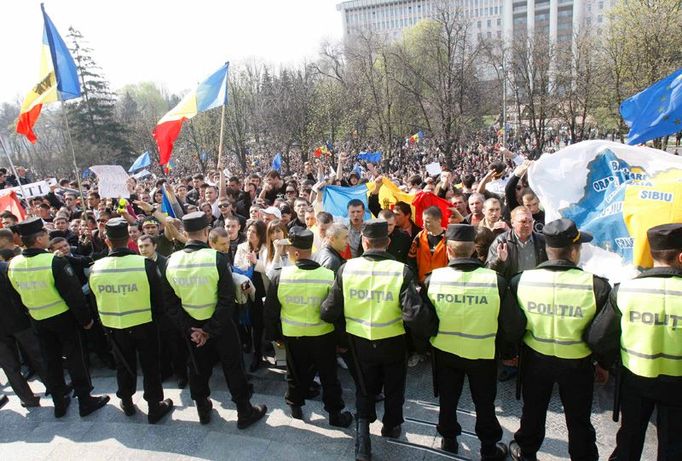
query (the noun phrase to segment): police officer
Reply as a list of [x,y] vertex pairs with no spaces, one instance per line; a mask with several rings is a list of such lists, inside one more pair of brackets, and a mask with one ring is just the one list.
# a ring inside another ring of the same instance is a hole
[[131,397],[135,394],[137,378],[136,373],[138,353],[143,375],[144,397],[148,404],[148,423],[154,424],[171,411],[173,404],[171,399],[164,399],[159,366],[159,351],[158,332],[154,320],[163,308],[163,302],[159,270],[154,262],[135,253],[128,248],[129,237],[127,220],[116,218],[108,221],[105,227],[105,242],[110,249],[109,256],[95,262],[91,269],[89,282],[91,291],[94,296],[101,321],[108,334],[117,367],[118,396],[121,400],[121,407],[127,416],[133,416],[136,410]]
[[633,280],[626,281],[614,287],[606,307],[592,325],[588,338],[589,343],[596,349],[606,354],[610,351],[618,352],[622,363],[620,381],[622,423],[616,437],[616,448],[609,459],[615,461],[631,461],[641,459],[646,430],[654,407],[657,411],[658,460],[682,460],[682,332],[682,223],[660,225],[649,229],[647,234],[654,267],[646,270]]
[[322,304],[321,319],[327,322],[344,322],[352,353],[357,365],[359,385],[356,390],[356,405],[357,409],[356,460],[371,460],[371,445],[369,435],[370,420],[375,413],[375,397],[380,391],[383,383],[385,397],[382,436],[396,438],[400,436],[402,422],[407,363],[406,356],[405,323],[409,326],[416,335],[427,338],[432,330],[433,317],[430,310],[424,308],[416,289],[415,275],[405,264],[396,261],[386,250],[390,242],[386,221],[372,220],[365,223],[362,228],[362,245],[364,252],[362,256],[348,261],[340,267],[330,294]]
[[49,237],[40,218],[30,218],[16,226],[26,249],[10,262],[8,274],[12,287],[19,295],[23,304],[27,308],[38,336],[47,371],[47,386],[51,392],[54,404],[54,413],[57,418],[64,416],[70,403],[70,398],[65,395],[66,386],[64,376],[62,357],[66,357],[66,363],[79,404],[79,412],[82,417],[90,414],[103,406],[109,401],[109,396],[94,397],[89,394],[92,388],[88,371],[86,367],[78,327],[88,329],[92,327],[93,321],[78,279],[67,259],[58,257],[46,251],[49,241]]
[[274,275],[270,283],[264,309],[267,338],[274,340],[284,339],[287,353],[288,389],[285,399],[291,410],[292,418],[303,419],[302,406],[305,402],[305,397],[312,385],[316,370],[319,373],[325,410],[329,413],[330,426],[347,427],[352,423],[352,414],[344,409],[341,386],[337,376],[336,351],[336,343],[333,325],[320,319],[320,305],[327,296],[334,279],[334,272],[321,266],[311,258],[314,235],[311,231],[300,227],[293,227],[285,244],[290,261],[295,264],[284,267]]
[[189,382],[191,398],[195,400],[201,425],[210,423],[212,404],[209,398],[210,390],[208,383],[212,372],[215,355],[219,358],[233,400],[238,408],[238,429],[244,429],[262,418],[267,409],[265,405],[250,405],[250,391],[242,363],[239,336],[233,320],[235,305],[235,293],[227,256],[208,247],[209,223],[205,214],[200,211],[185,215],[182,219],[186,236],[188,240],[184,249],[173,253],[169,258],[166,273],[166,299],[168,314],[179,327],[191,349]]
[[[568,219],[559,219],[546,224],[543,230],[548,260],[532,270],[527,270],[511,279],[511,289],[526,320],[521,351],[521,378],[523,406],[520,428],[515,434],[515,440],[510,443],[510,452],[514,460],[535,460],[544,439],[546,414],[554,383],[558,384],[568,430],[568,449],[571,459],[596,461],[598,457],[595,431],[590,421],[595,373],[591,351],[584,339],[587,330],[595,316],[607,302],[610,286],[606,280],[577,268],[581,253],[581,244],[592,240],[592,235],[578,230],[574,222]],[[609,375],[603,368],[597,366],[598,380],[605,381]]]
[[432,338],[434,367],[434,387],[440,395],[440,407],[438,431],[442,436],[441,448],[452,453],[458,453],[457,436],[461,435],[461,427],[457,421],[457,407],[464,381],[467,375],[476,412],[476,433],[481,443],[481,460],[501,460],[507,458],[507,445],[499,442],[502,437],[502,430],[495,413],[495,403],[497,379],[496,350],[496,337],[506,331],[518,331],[522,326],[522,317],[508,293],[508,285],[504,278],[493,271],[484,267],[480,261],[474,258],[476,229],[472,225],[455,224],[447,226],[446,235],[449,266],[435,270],[425,280],[425,302],[434,306],[438,321],[438,325]]

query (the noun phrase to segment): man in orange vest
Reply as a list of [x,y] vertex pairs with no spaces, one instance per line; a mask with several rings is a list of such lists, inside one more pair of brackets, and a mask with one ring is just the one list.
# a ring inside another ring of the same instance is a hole
[[427,275],[435,269],[448,265],[448,259],[446,249],[445,230],[441,224],[442,214],[440,209],[435,206],[427,207],[423,212],[422,217],[424,225],[424,229],[415,236],[408,254],[408,263],[415,268],[418,275],[418,282],[422,285]]

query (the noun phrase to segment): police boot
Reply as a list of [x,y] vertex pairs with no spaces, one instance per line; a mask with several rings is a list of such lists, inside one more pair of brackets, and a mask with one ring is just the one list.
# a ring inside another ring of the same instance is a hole
[[352,424],[353,418],[352,414],[348,411],[341,412],[334,412],[330,413],[329,418],[329,424],[334,427],[338,427],[347,428]]
[[357,419],[356,422],[355,457],[356,461],[371,461],[371,445],[369,429],[369,420],[365,419]]
[[481,459],[483,461],[502,461],[506,459],[508,453],[508,449],[507,445],[501,442],[499,442],[494,445],[490,446],[482,446],[480,451]]
[[290,411],[291,417],[295,419],[302,420],[304,419],[302,409],[303,408],[299,405],[290,405]]
[[55,418],[60,418],[65,416],[67,410],[71,402],[71,398],[69,396],[65,396],[59,399],[53,399],[54,403],[54,414]]
[[121,398],[120,407],[124,412],[126,416],[132,416],[136,413],[136,409],[131,398],[125,398],[127,399],[122,399]]
[[154,424],[161,420],[164,416],[171,412],[173,408],[173,401],[170,399],[166,399],[160,402],[155,402],[149,406],[148,419],[148,424]]
[[79,397],[79,413],[82,418],[105,406],[109,402],[110,398],[109,396],[98,396],[96,397],[87,395],[89,396]]
[[444,437],[441,441],[441,450],[449,452],[457,455],[458,451],[458,445],[457,438],[455,437],[450,438],[448,437]]
[[509,453],[514,461],[538,461],[535,454],[531,455],[527,455],[523,454],[520,445],[513,439],[509,444]]
[[200,424],[204,425],[210,423],[211,418],[212,404],[211,400],[207,398],[201,400],[197,400],[196,403],[198,413],[200,422]]
[[381,433],[382,437],[394,438],[399,438],[401,434],[401,426],[399,423],[398,425],[390,427],[389,427],[385,425],[382,426]]
[[267,411],[266,405],[250,405],[249,403],[250,409],[248,413],[238,410],[238,418],[237,425],[238,429],[245,429],[252,425],[258,421],[264,416]]

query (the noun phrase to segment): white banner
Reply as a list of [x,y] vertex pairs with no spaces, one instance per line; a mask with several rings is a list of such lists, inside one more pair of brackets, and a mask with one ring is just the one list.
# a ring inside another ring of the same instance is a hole
[[435,162],[428,164],[424,167],[429,175],[434,177],[440,175],[442,171],[442,170],[441,166],[439,162]]
[[44,196],[50,192],[50,185],[56,183],[55,179],[53,183],[49,180],[45,180],[22,185],[21,187],[17,186],[17,187],[8,188],[7,190],[11,190],[16,191],[17,195],[22,196],[22,187],[24,192],[26,195],[22,198],[28,199],[28,198]]
[[554,154],[545,154],[529,168],[529,182],[545,209],[547,222],[563,217],[572,219],[579,228],[592,234],[595,239],[584,247],[581,263],[586,270],[607,277],[613,283],[633,277],[638,270],[652,265],[646,233],[649,228],[663,223],[682,223],[682,158],[651,148],[626,145],[607,141],[585,141],[565,148]]
[[129,198],[130,194],[127,187],[128,174],[122,166],[118,165],[96,165],[89,168],[98,177],[98,193],[103,198]]

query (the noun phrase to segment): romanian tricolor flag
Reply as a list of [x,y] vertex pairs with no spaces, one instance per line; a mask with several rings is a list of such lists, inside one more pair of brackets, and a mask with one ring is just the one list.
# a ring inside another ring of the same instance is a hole
[[227,86],[229,63],[225,63],[222,67],[197,86],[197,88],[188,94],[169,112],[159,121],[153,131],[153,135],[157,142],[159,150],[160,164],[164,165],[168,163],[173,149],[173,145],[181,130],[184,121],[190,119],[201,112],[227,104],[228,95]]
[[44,23],[39,80],[37,84],[30,90],[24,99],[18,119],[16,129],[17,133],[22,134],[32,143],[36,142],[37,138],[33,132],[33,128],[41,112],[43,104],[75,98],[81,95],[80,87],[77,69],[68,49],[53,23],[46,13],[42,4],[41,5]]
[[420,131],[415,134],[409,137],[408,140],[409,144],[414,144],[419,142],[423,139],[424,135],[422,131]]

